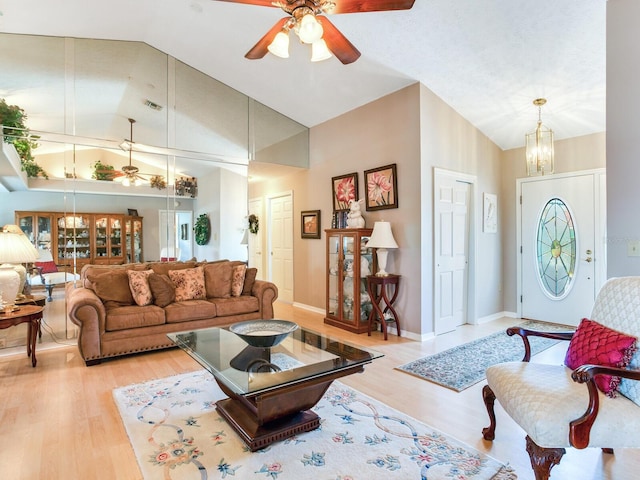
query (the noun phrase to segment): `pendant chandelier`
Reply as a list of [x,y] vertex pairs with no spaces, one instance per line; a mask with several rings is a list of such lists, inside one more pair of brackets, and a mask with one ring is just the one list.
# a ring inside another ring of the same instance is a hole
[[532,102],[538,109],[538,122],[535,131],[526,134],[526,154],[527,172],[528,176],[536,176],[554,173],[554,156],[553,131],[549,128],[543,125],[541,119],[541,107],[546,104],[546,99],[542,98],[538,98]]

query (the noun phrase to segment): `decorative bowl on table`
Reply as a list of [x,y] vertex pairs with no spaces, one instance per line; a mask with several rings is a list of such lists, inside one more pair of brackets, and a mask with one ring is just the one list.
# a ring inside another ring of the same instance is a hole
[[283,320],[253,320],[234,324],[229,327],[229,331],[236,334],[251,346],[264,348],[276,346],[291,333],[298,329],[298,325],[294,322]]

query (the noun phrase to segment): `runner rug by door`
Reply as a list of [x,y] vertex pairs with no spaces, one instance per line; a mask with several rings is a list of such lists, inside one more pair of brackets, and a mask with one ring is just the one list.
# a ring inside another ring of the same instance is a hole
[[[485,379],[486,368],[497,363],[522,360],[525,352],[522,338],[516,335],[509,337],[505,330],[493,334],[433,355],[427,356],[398,367],[397,369],[459,392]],[[529,329],[547,331],[573,331],[575,327],[531,320],[518,325]],[[530,343],[532,356],[556,344],[559,341],[540,337],[530,337]]]
[[225,397],[208,371],[195,372],[118,388],[114,390],[113,394],[144,478],[148,480],[183,479],[255,479],[278,480],[310,478],[330,480],[419,479],[474,479],[512,480],[518,478],[511,468],[428,426],[336,381],[332,385],[314,410],[321,418],[321,428],[274,444],[252,454],[232,429],[216,412],[215,401]]

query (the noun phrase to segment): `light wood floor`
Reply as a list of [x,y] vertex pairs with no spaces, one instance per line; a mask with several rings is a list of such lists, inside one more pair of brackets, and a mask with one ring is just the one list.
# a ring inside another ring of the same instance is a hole
[[[85,367],[75,346],[39,351],[37,368],[32,368],[25,354],[0,357],[0,476],[3,480],[58,479],[140,479],[141,475],[111,394],[114,387],[196,370],[201,367],[182,351],[175,349],[114,359],[93,367]],[[514,324],[518,320],[502,319],[480,326],[462,326],[456,331],[422,343],[407,340],[391,335],[385,343],[380,333],[356,335],[324,324],[320,315],[279,303],[276,308],[278,318],[292,319],[303,326],[378,350],[386,355],[365,368],[366,372],[341,379],[347,384],[458,439],[479,450],[514,467],[520,479],[534,479],[524,444],[524,433],[497,407],[498,426],[494,443],[482,440],[481,429],[489,423],[480,393],[484,382],[458,393],[393,369],[413,360],[498,331]],[[623,480],[635,478],[640,466],[640,450],[617,451],[614,455],[606,455],[596,448],[581,451],[570,450],[552,472],[552,480]],[[534,357],[535,361],[562,363],[564,353],[562,346],[558,345]]]

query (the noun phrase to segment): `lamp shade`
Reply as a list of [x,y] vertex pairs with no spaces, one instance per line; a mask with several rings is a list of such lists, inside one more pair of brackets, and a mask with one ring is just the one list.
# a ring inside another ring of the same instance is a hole
[[5,226],[0,234],[0,264],[5,263],[13,264],[20,263],[34,263],[38,257],[38,253],[36,249],[22,232],[19,233],[10,231]]
[[312,55],[311,62],[317,62],[322,61],[328,59],[332,57],[332,55],[326,44],[325,39],[320,39],[312,43]]
[[383,221],[375,221],[374,228],[371,236],[369,242],[367,242],[367,248],[399,248],[393,236],[390,223]]
[[377,256],[379,271],[375,274],[378,276],[389,276],[385,269],[386,269],[388,249],[392,249],[399,248],[393,236],[390,223],[383,221],[375,222],[373,231],[370,240],[366,243],[366,248],[375,248]]
[[288,50],[289,46],[289,38],[288,34],[283,31],[279,31],[276,35],[274,39],[271,44],[267,47],[269,52],[273,53],[272,54],[282,58],[288,58],[289,56]]

